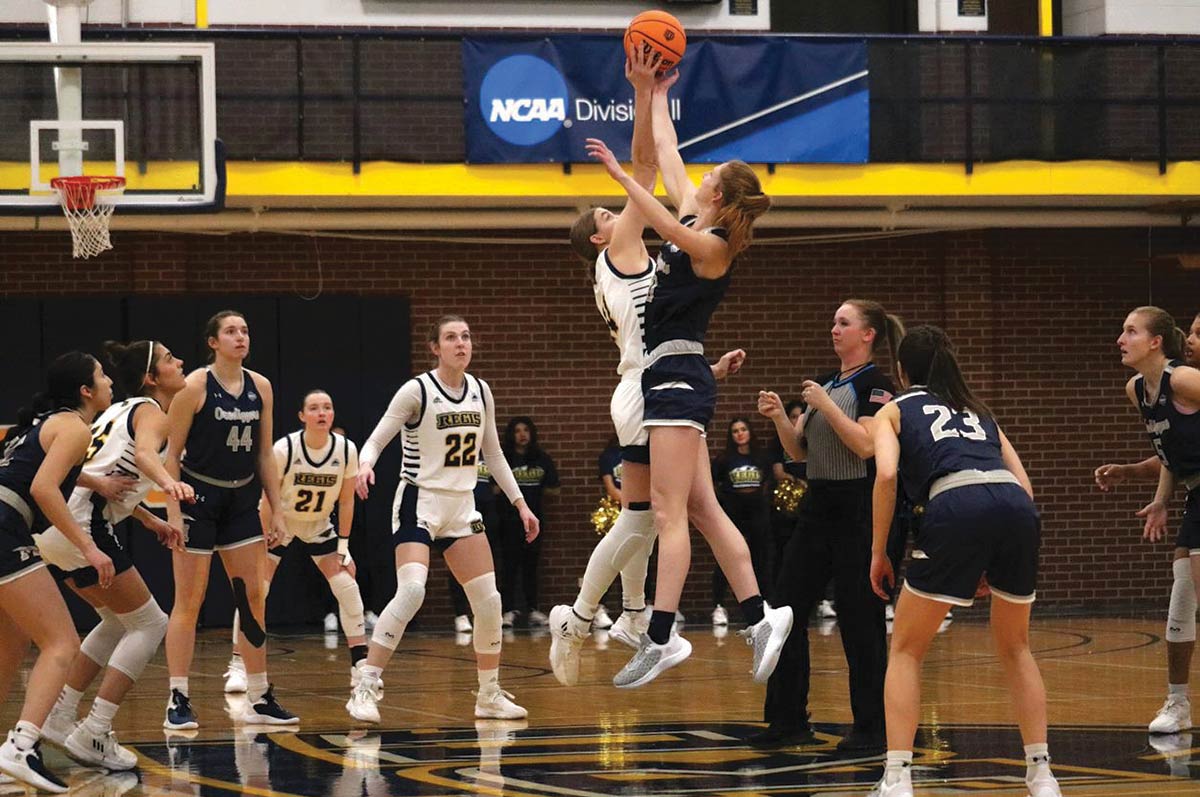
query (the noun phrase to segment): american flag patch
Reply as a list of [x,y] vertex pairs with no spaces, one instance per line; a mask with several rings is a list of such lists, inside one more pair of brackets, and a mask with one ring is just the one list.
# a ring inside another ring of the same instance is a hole
[[869,402],[873,403],[884,404],[888,403],[893,398],[893,394],[885,390],[876,388],[872,390],[869,396]]

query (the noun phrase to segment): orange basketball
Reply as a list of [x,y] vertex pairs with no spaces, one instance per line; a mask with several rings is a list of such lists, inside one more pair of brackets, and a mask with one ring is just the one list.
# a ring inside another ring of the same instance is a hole
[[657,70],[660,74],[677,66],[686,49],[686,34],[680,22],[672,15],[664,11],[650,10],[637,15],[629,24],[624,37],[626,52],[632,47],[639,47],[660,53],[661,58]]

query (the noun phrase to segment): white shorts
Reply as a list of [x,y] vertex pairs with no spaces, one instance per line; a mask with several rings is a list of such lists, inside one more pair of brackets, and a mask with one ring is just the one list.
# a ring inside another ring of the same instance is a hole
[[430,543],[439,540],[449,540],[466,537],[484,530],[482,516],[475,508],[473,492],[456,492],[432,490],[401,481],[394,500],[392,528],[395,542],[417,541]]
[[72,543],[64,534],[55,527],[49,527],[46,531],[34,536],[40,555],[45,562],[55,566],[66,572],[89,567],[88,562],[79,548]]
[[610,403],[610,414],[621,447],[648,445],[648,429],[643,426],[644,401],[640,370],[625,374],[614,391]]

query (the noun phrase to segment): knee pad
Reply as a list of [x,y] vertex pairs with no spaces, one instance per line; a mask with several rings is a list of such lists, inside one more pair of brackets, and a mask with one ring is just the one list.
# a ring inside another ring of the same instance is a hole
[[384,609],[375,626],[371,641],[390,650],[395,650],[402,637],[407,625],[419,610],[424,600],[428,569],[425,565],[410,561],[397,569],[397,588],[394,596]]
[[137,680],[148,662],[153,658],[166,632],[168,622],[168,618],[152,597],[142,606],[135,610],[118,616],[125,630],[124,635],[108,662],[109,666],[125,674],[132,680]]
[[622,516],[628,517],[627,523],[622,530],[622,538],[620,544],[613,552],[611,562],[612,566],[619,571],[624,569],[630,563],[636,561],[638,557],[648,558],[656,537],[653,513],[648,510],[623,509],[618,519]]
[[234,604],[237,611],[235,626],[240,628],[243,639],[253,647],[260,648],[265,644],[266,638],[265,628],[256,620],[249,604],[245,582],[239,577],[235,577],[230,580],[234,598]]
[[1173,571],[1174,577],[1170,599],[1165,637],[1168,642],[1194,642],[1196,638],[1196,618],[1197,604],[1190,557],[1173,561]]
[[100,618],[100,623],[91,630],[81,643],[80,650],[87,657],[101,667],[107,666],[109,660],[125,633],[125,628],[117,614],[109,609],[103,607],[95,609]]
[[363,601],[356,581],[347,571],[339,570],[328,582],[331,590],[338,604],[340,618],[343,630],[347,638],[364,636],[365,632]]
[[472,579],[462,585],[471,607],[474,616],[473,629],[473,642],[475,652],[483,654],[497,654],[501,651],[502,628],[502,601],[496,585],[494,572],[489,572]]

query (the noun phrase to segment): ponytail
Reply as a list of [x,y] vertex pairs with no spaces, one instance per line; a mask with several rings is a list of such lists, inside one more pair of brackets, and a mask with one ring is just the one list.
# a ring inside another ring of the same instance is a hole
[[920,325],[907,332],[898,348],[898,361],[910,383],[924,385],[928,391],[936,396],[957,412],[968,410],[982,417],[992,417],[992,411],[971,390],[966,383],[957,360],[953,346],[945,331],[934,325]]
[[876,353],[882,346],[886,346],[892,365],[898,362],[898,349],[905,336],[905,327],[902,320],[897,316],[886,312],[881,303],[872,300],[848,299],[843,303],[854,306],[862,316],[867,327],[875,330],[876,334],[872,344],[872,354]]
[[1163,309],[1153,306],[1141,306],[1131,312],[1140,317],[1150,335],[1162,337],[1161,350],[1169,360],[1181,359],[1184,355],[1186,336],[1175,324],[1174,318]]
[[720,189],[722,197],[722,203],[713,225],[727,230],[730,261],[750,246],[753,235],[753,225],[756,219],[768,211],[771,206],[770,198],[763,193],[758,177],[747,164],[737,159],[722,164],[720,175]]
[[127,398],[142,395],[145,389],[145,378],[156,376],[157,367],[154,361],[155,342],[151,340],[144,340],[126,344],[114,341],[106,341],[103,345],[106,372],[112,377],[122,398]]
[[7,439],[12,439],[28,430],[38,415],[58,409],[76,410],[83,405],[80,387],[95,387],[94,373],[97,360],[89,354],[77,351],[71,351],[56,358],[46,370],[46,389],[34,395],[28,405],[18,410],[15,427],[10,431]]

